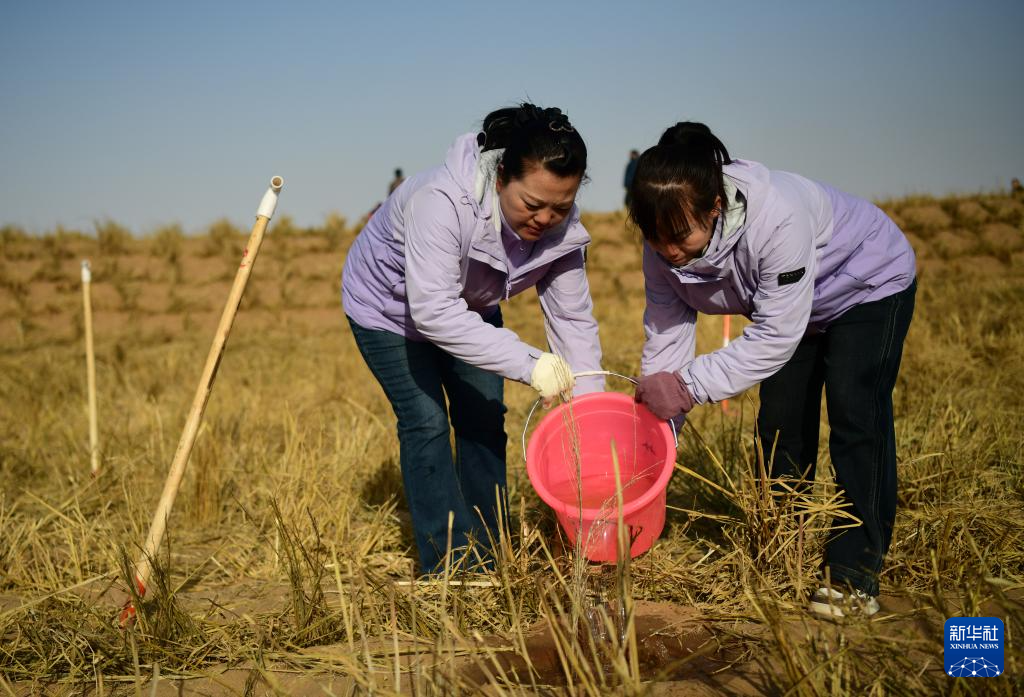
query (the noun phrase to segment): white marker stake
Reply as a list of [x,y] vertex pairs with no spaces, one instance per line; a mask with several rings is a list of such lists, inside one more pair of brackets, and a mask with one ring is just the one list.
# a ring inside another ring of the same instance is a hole
[[[144,596],[152,571],[152,561],[155,557],[165,532],[167,522],[193,446],[233,321],[268,224],[276,208],[278,195],[283,185],[283,179],[275,175],[258,208],[256,219],[220,321],[182,434],[140,558],[136,565],[136,582],[139,595]],[[122,626],[132,619],[136,609],[130,604],[120,613]]]
[[91,474],[95,477],[99,472],[98,424],[97,409],[95,362],[91,302],[91,268],[88,260],[83,260],[81,264],[81,274],[84,310],[84,320],[87,368],[87,383]]

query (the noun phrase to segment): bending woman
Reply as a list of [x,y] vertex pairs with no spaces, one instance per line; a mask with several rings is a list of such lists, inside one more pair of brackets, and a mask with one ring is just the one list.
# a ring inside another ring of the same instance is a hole
[[[810,609],[824,615],[877,611],[878,576],[891,539],[896,510],[896,451],[892,394],[915,301],[915,256],[905,236],[883,212],[870,203],[792,173],[770,170],[756,162],[733,160],[720,140],[703,124],[686,122],[667,129],[658,144],[641,155],[633,184],[630,214],[645,238],[643,264],[646,292],[645,341],[637,398],[663,419],[677,417],[699,404],[726,399],[760,383],[759,433],[766,457],[774,450],[771,476],[813,480],[817,456],[821,394],[824,387],[831,430],[829,448],[837,480],[861,525],[830,534],[825,553],[822,587],[812,596]],[[740,338],[722,349],[694,358],[696,313],[745,315],[751,321]]]
[[[529,383],[545,398],[603,390],[603,378],[588,377],[575,384],[572,373],[600,369],[601,351],[582,254],[590,238],[580,222],[575,197],[586,171],[587,151],[583,139],[560,110],[526,104],[489,113],[480,133],[462,135],[450,148],[443,165],[408,178],[387,198],[357,237],[345,262],[342,285],[343,305],[360,351],[396,413],[404,491],[411,515],[422,572],[432,573],[445,563],[449,512],[453,513],[452,548],[467,548],[474,540],[485,544],[497,531],[496,505],[503,505],[506,480],[503,379]],[[550,352],[531,346],[503,326],[498,302],[535,287],[543,313]],[[450,429],[455,435],[454,456],[450,444]]]

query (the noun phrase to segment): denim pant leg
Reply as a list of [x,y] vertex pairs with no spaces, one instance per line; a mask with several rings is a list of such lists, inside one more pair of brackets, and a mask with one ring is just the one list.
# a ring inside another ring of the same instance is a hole
[[913,316],[916,282],[905,290],[878,301],[855,306],[830,324],[826,333],[825,366],[825,389],[830,428],[830,453],[839,486],[852,506],[852,513],[863,522],[859,526],[836,531],[827,543],[824,564],[833,583],[851,586],[870,595],[878,595],[878,576],[891,541],[897,502],[896,449],[892,396],[901,360],[903,345]]
[[453,358],[443,377],[444,387],[448,398],[455,437],[455,471],[470,519],[460,522],[459,527],[468,531],[486,548],[489,543],[488,534],[497,540],[497,504],[505,510],[506,468],[506,434],[504,428],[504,417],[506,410],[503,400],[504,379],[498,375]]
[[807,482],[813,482],[816,468],[820,422],[820,409],[822,389],[824,381],[824,364],[822,358],[822,336],[813,334],[802,339],[790,360],[775,374],[762,382],[760,388],[760,406],[757,422],[759,439],[766,461],[771,458],[771,476],[775,478],[786,477],[797,478],[806,477]]
[[452,547],[457,548],[466,544],[466,524],[471,518],[459,488],[450,442],[450,428],[442,385],[442,375],[452,358],[433,344],[413,341],[391,332],[363,328],[350,320],[354,337],[362,355],[390,401],[397,418],[404,491],[412,519],[422,572],[432,572],[443,564],[447,542],[449,510],[454,513]]

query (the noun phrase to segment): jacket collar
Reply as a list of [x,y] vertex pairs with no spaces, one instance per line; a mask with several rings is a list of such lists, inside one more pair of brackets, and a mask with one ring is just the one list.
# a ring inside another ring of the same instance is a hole
[[[589,235],[580,223],[579,209],[574,205],[572,211],[561,224],[545,233],[535,244],[534,252],[528,262],[517,269],[517,277],[543,265],[548,264],[563,256],[586,246],[590,241]],[[503,273],[509,274],[506,254],[501,237],[501,231],[496,229],[491,223],[491,213],[489,209],[486,216],[477,215],[469,253],[470,258],[485,263]]]
[[711,239],[705,249],[703,256],[692,260],[684,266],[678,267],[673,266],[662,257],[652,250],[657,260],[683,283],[697,283],[711,281],[726,278],[731,275],[731,261],[732,251],[745,231],[746,225],[740,226],[729,235],[725,235],[723,229],[724,220],[720,217],[717,223]]
[[716,255],[715,261],[703,258],[694,261],[684,267],[673,267],[658,256],[660,261],[683,283],[698,283],[712,281],[727,278],[732,275],[731,264],[728,260],[731,254]]

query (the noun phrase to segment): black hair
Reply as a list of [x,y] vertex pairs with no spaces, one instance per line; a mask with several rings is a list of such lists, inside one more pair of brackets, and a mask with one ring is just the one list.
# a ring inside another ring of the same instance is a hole
[[704,123],[680,122],[665,131],[656,146],[648,149],[639,158],[630,190],[629,215],[646,240],[679,242],[690,234],[692,222],[710,214],[715,208],[716,197],[720,199],[723,206],[728,205],[724,187],[722,166],[733,163],[726,148]]
[[587,164],[587,149],[582,137],[569,121],[568,116],[557,108],[542,108],[529,103],[523,103],[517,107],[504,108],[492,112],[485,117],[481,131],[477,134],[477,141],[483,151],[504,148],[501,162],[500,179],[504,183],[521,178],[527,170],[535,166],[540,166],[560,177],[585,177]]

